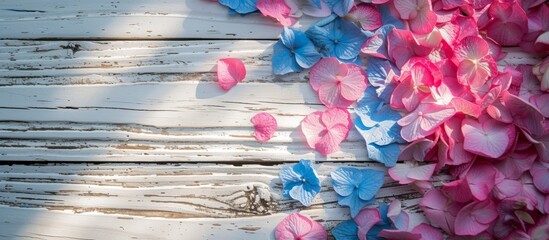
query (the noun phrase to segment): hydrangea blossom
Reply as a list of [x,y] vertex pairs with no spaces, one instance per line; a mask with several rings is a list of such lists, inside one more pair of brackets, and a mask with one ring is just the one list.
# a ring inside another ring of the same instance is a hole
[[364,71],[357,64],[347,63],[341,63],[335,58],[326,58],[321,60],[311,68],[310,75],[310,83],[313,89],[318,92],[320,101],[329,108],[336,107],[346,108],[358,99],[366,87],[366,79]]
[[347,110],[339,108],[332,108],[325,111],[317,111],[312,113],[305,117],[301,124],[301,130],[309,147],[315,149],[324,156],[339,150],[339,144],[347,138],[351,124],[351,120],[350,115]]
[[292,213],[285,218],[279,223],[275,229],[275,238],[278,240],[293,240],[297,239],[308,240],[327,240],[327,234],[322,225],[306,216],[299,213]]
[[374,199],[377,192],[381,187],[383,185],[384,173],[380,171],[369,169],[361,169],[346,167],[341,167],[331,173],[334,189],[338,195],[338,201],[340,205],[349,206],[353,217],[357,215],[360,210],[365,206],[374,202]]
[[313,44],[304,33],[293,28],[284,28],[284,29],[281,35],[281,39],[274,45],[273,54],[272,66],[274,74],[281,75],[292,72],[299,72],[305,68],[309,68],[315,64],[321,57],[315,48]]
[[315,196],[319,193],[321,188],[319,180],[316,172],[313,167],[311,160],[300,160],[299,163],[289,166],[284,166],[280,173],[280,178],[283,184],[284,196],[290,198],[300,201],[304,206],[310,206]]
[[330,21],[326,20],[321,21],[307,30],[306,33],[310,38],[319,50],[323,57],[334,57],[343,62],[356,62],[361,46],[366,40],[366,35],[354,24],[352,22],[346,21],[340,18],[336,18]]

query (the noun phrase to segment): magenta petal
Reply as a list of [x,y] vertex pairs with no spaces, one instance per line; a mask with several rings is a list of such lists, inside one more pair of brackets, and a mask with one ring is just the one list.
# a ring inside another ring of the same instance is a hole
[[480,162],[477,160],[471,167],[466,175],[466,179],[472,194],[476,200],[482,201],[488,198],[489,193],[491,192],[495,184],[496,177],[497,171],[490,163],[484,162]]
[[314,112],[305,117],[300,126],[304,137],[309,147],[318,150],[322,155],[326,155],[338,151],[340,143],[347,138],[351,125],[350,114],[345,109],[333,108],[322,112],[320,111]]
[[358,226],[358,231],[357,235],[360,240],[366,240],[366,235],[369,230],[377,223],[382,221],[379,211],[377,208],[363,208],[354,218],[354,220]]
[[412,230],[412,233],[417,233],[421,234],[421,240],[438,240],[443,239],[443,234],[437,229],[427,224],[423,223],[421,223]]
[[360,23],[362,29],[371,31],[381,27],[382,23],[381,12],[373,5],[364,3],[360,3],[351,9],[348,16]]
[[459,204],[451,203],[440,190],[434,189],[428,192],[420,201],[419,205],[424,212],[430,223],[435,227],[439,227],[448,233],[454,233],[454,229],[455,217],[461,207]]
[[494,221],[498,216],[498,214],[494,204],[492,201],[488,201],[480,202],[473,201],[461,209],[457,215],[455,221],[455,234],[465,236],[472,235],[476,235],[484,231],[489,227],[490,223]]
[[246,71],[245,67],[243,63],[240,59],[232,58],[224,58],[218,60],[217,65],[217,76],[218,84],[223,90],[227,91],[244,79],[246,75]]
[[421,234],[419,233],[415,233],[404,230],[395,230],[383,229],[378,235],[378,236],[386,239],[397,240],[419,240],[423,239]]
[[259,113],[252,117],[251,121],[252,121],[255,130],[254,133],[255,138],[260,142],[265,142],[269,140],[273,135],[277,128],[277,122],[275,118],[270,114],[265,112],[261,112],[263,113]]

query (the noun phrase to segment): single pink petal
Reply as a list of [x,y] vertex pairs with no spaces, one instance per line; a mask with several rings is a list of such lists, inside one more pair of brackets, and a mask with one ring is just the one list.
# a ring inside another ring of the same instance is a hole
[[513,119],[513,123],[517,126],[527,131],[533,135],[543,135],[547,132],[544,125],[545,119],[542,113],[537,109],[529,103],[525,101],[518,97],[508,93],[504,93],[502,96],[502,100],[511,113]]
[[382,23],[381,12],[373,5],[364,3],[360,3],[351,9],[348,16],[349,17],[356,22],[358,22],[362,28],[362,29],[371,31],[381,27]]
[[477,200],[480,201],[487,199],[489,194],[492,190],[495,185],[496,176],[497,172],[496,168],[489,163],[476,160],[466,175],[466,179],[473,197]]
[[401,68],[411,57],[415,56],[414,48],[415,46],[415,39],[410,31],[397,29],[393,29],[387,36],[388,52],[389,56],[398,68]]
[[304,137],[307,143],[310,148],[314,149],[316,145],[320,140],[325,133],[326,129],[325,125],[321,122],[322,111],[316,111],[306,116],[302,121],[300,126]]
[[339,144],[348,137],[349,128],[341,124],[339,124],[331,128],[326,133],[315,146],[315,149],[320,153],[325,156],[331,153],[339,151]]
[[326,107],[330,108],[337,107],[341,107],[345,108],[351,105],[354,102],[343,98],[340,86],[340,84],[334,83],[327,83],[320,86],[318,93],[318,96],[320,100]]
[[427,224],[423,223],[421,223],[412,230],[412,233],[417,233],[421,234],[421,240],[438,240],[443,239],[443,234],[437,229]]
[[511,113],[507,107],[502,104],[504,103],[500,100],[502,99],[497,99],[497,100],[493,102],[494,103],[490,105],[486,108],[486,112],[494,119],[504,123],[512,123],[513,119]]
[[217,74],[218,84],[223,90],[227,91],[244,79],[246,75],[246,71],[245,67],[243,63],[240,59],[234,58],[225,58],[217,60]]
[[[429,5],[429,7],[425,7],[421,9],[421,10],[415,18],[410,20],[410,26],[411,30],[415,33],[421,34],[425,34],[431,32],[435,26],[437,21],[437,15],[431,10]],[[431,3],[429,2],[431,1],[427,0],[425,2]]]
[[277,239],[293,239],[311,231],[312,227],[312,220],[305,216],[299,213],[294,213],[289,215],[280,222],[275,229],[275,235]]
[[532,96],[530,99],[530,103],[538,109],[542,114],[545,118],[549,118],[549,103],[549,94],[541,94],[543,95]]
[[543,169],[532,174],[534,184],[538,190],[545,194],[549,194],[549,168],[545,167]]
[[451,100],[451,104],[456,110],[458,112],[477,118],[479,117],[481,113],[481,109],[479,105],[471,102],[459,97],[456,97]]
[[284,26],[292,26],[296,21],[294,18],[290,17],[291,12],[291,8],[288,6],[284,0],[257,0],[256,6],[264,16],[269,16],[274,18]]
[[446,194],[446,196],[452,200],[457,202],[464,203],[474,200],[471,191],[471,189],[468,184],[466,180],[467,179],[459,179],[444,184],[441,189],[442,192]]
[[257,141],[261,142],[265,142],[271,139],[277,128],[277,121],[271,114],[264,112],[257,114],[253,116],[251,120],[254,126],[255,132],[254,130],[254,135]]
[[480,233],[486,230],[490,225],[498,216],[498,214],[494,204],[492,201],[488,201],[478,202],[475,201],[470,203],[461,209],[456,217],[455,222],[455,234],[464,236],[471,235],[475,235]]
[[522,186],[520,182],[516,180],[506,179],[504,179],[494,187],[494,195],[496,198],[501,200],[511,198],[519,194],[522,190]]
[[354,64],[350,64],[346,64],[348,69],[347,74],[338,81],[340,81],[339,86],[341,90],[341,96],[345,99],[349,101],[355,101],[362,96],[367,86],[365,72],[358,65]]
[[420,233],[416,233],[410,232],[406,230],[397,230],[383,229],[378,235],[378,236],[386,239],[395,240],[420,240],[422,239],[422,235]]
[[481,122],[471,119],[464,119],[463,121],[462,132],[464,136],[464,149],[475,154],[492,158],[499,158],[511,147],[514,141],[516,132],[514,125],[502,123],[490,118],[491,119],[486,118]]
[[534,162],[538,156],[535,151],[531,152],[532,151],[520,152],[514,151],[516,152],[511,153],[507,158],[502,161],[495,162],[495,166],[506,178],[513,179],[518,179],[523,173],[531,168]]
[[524,11],[517,2],[494,2],[490,7],[487,14],[492,18],[485,28],[488,37],[490,37],[503,46],[514,46],[520,43],[521,39],[528,30],[528,17]]
[[419,139],[410,143],[403,149],[402,150],[398,158],[398,160],[406,160],[404,161],[411,160],[422,161],[426,159],[426,156],[429,151],[435,146],[435,142],[429,139],[424,138],[426,139]]
[[352,121],[349,113],[346,109],[338,108],[330,108],[323,112],[321,119],[322,123],[329,129],[335,126],[340,124],[348,128],[352,127]]
[[377,223],[382,221],[379,211],[377,208],[363,208],[354,218],[354,220],[358,226],[358,231],[357,235],[360,240],[366,240],[366,235],[371,228]]
[[334,56],[329,58],[323,58],[312,67],[310,71],[309,78],[310,78],[309,82],[312,87],[317,92],[321,86],[327,83],[335,83],[337,79],[342,77],[346,75],[348,70],[346,64],[341,64]]
[[435,170],[436,164],[419,165],[417,162],[410,161],[406,161],[403,163],[398,163],[393,168],[389,168],[388,172],[391,177],[392,178],[397,181],[401,184],[407,184],[417,180],[421,181],[425,181],[430,179]]
[[455,110],[452,107],[439,105],[426,103],[422,103],[412,112],[400,119],[397,123],[402,127],[401,132],[402,138],[410,142],[430,134],[439,126],[455,114]]

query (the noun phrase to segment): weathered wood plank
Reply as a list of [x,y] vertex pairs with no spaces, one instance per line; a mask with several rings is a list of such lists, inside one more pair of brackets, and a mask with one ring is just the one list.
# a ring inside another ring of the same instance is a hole
[[[102,235],[92,236],[83,229],[101,229],[105,233],[126,238],[133,236],[150,239],[142,230],[126,226],[127,222],[157,229],[174,224],[173,234],[182,234],[187,231],[189,239],[201,239],[204,232],[192,230],[203,230],[212,235],[206,238],[220,237],[227,231],[240,239],[248,234],[258,234],[255,239],[270,238],[274,227],[287,213],[299,210],[319,221],[329,229],[341,221],[349,218],[348,210],[337,205],[337,196],[331,185],[330,172],[341,166],[368,167],[382,169],[378,166],[366,163],[324,163],[316,166],[323,190],[310,207],[306,208],[296,201],[282,198],[281,184],[278,175],[281,165],[271,166],[249,165],[241,166],[205,164],[168,164],[164,165],[148,164],[102,164],[98,165],[64,164],[0,166],[0,213],[3,222],[0,226],[0,238],[9,238],[38,235],[48,239],[55,239],[62,236],[79,238],[102,239]],[[395,198],[402,200],[406,210],[416,215],[416,220],[422,220],[417,205],[419,195],[407,186],[400,186],[387,177],[385,185],[377,195],[379,201],[389,201]],[[435,185],[445,178],[437,178]]]
[[[197,81],[215,81],[215,66],[217,59],[225,57],[236,57],[243,60],[248,71],[245,83],[252,82],[270,83],[275,82],[307,82],[306,72],[299,74],[289,74],[285,76],[273,76],[271,68],[272,46],[275,41],[233,41],[229,40],[211,41],[99,41],[95,42],[83,41],[28,41],[2,40],[0,44],[0,85],[43,85],[106,84],[152,82]],[[518,49],[506,49],[508,53],[506,58],[499,62],[500,66],[523,64],[534,64],[540,61],[541,56],[534,56],[523,53]]]
[[[215,1],[203,0],[180,1],[170,0],[161,1],[147,0],[120,0],[116,1],[104,0],[87,1],[83,0],[58,0],[50,1],[46,4],[37,4],[31,0],[21,0],[17,1],[4,0],[0,2],[0,38],[9,39],[64,38],[109,39],[159,39],[182,38],[235,39],[272,39],[277,37],[282,30],[282,26],[271,19],[264,17],[258,12],[244,16],[228,14],[228,9]],[[314,20],[309,18],[301,20],[299,24],[310,25]]]

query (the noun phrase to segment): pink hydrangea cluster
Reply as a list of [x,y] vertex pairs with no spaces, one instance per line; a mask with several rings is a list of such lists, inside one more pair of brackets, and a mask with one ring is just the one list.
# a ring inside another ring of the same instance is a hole
[[[389,175],[400,184],[409,184],[423,194],[420,204],[429,224],[444,231],[452,239],[476,238],[497,239],[549,239],[549,83],[549,2],[537,0],[364,0],[360,3],[349,0],[218,0],[240,14],[246,14],[256,10],[275,19],[284,26],[292,26],[302,14],[324,18],[304,32],[294,28],[285,28],[281,40],[274,47],[273,68],[274,74],[285,74],[311,68],[309,77],[311,86],[328,110],[313,112],[302,121],[301,130],[308,145],[325,155],[338,151],[353,124],[347,108],[355,106],[354,126],[364,136],[369,157],[389,167]],[[419,228],[401,227],[398,210],[394,219],[365,224],[359,218],[344,224],[334,236],[358,235],[359,240],[372,236],[399,239],[432,239],[440,236],[434,228],[424,225]],[[539,64],[498,67],[497,62],[507,55],[502,47],[519,47],[525,52],[539,55],[542,60]],[[432,177],[439,174],[450,175],[451,181],[433,182]],[[234,85],[241,78],[231,77],[228,85]],[[429,234],[422,235],[423,229],[428,229]]]

